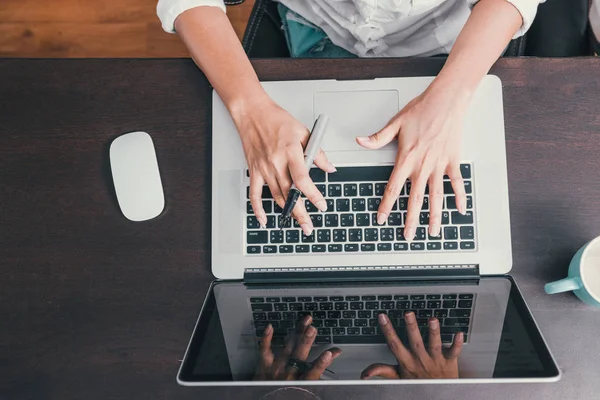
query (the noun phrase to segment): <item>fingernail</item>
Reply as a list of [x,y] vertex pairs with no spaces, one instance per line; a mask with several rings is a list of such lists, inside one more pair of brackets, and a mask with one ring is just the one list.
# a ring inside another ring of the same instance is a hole
[[382,313],[378,315],[378,318],[380,325],[384,326],[388,324],[388,320],[386,315]]
[[[332,351],[333,359],[336,359],[338,357],[342,354],[342,350],[340,348],[335,347],[330,349],[331,353]],[[335,351],[335,355],[334,353]]]
[[325,200],[321,200],[316,203],[317,208],[322,212],[326,212],[327,210],[327,202]]
[[438,320],[434,318],[429,320],[429,328],[433,330],[437,330],[439,328],[439,324]]
[[455,341],[460,342],[458,343],[463,342],[464,338],[463,332],[459,332],[455,337]]
[[407,312],[409,313],[405,313],[404,317],[407,322],[415,322],[415,316],[413,312]]
[[383,225],[385,222],[387,218],[387,215],[384,213],[378,213],[377,218],[377,222],[379,225]]
[[317,330],[313,327],[312,326],[308,328],[306,333],[307,337],[312,337],[316,335]]
[[303,323],[304,326],[309,326],[312,321],[312,317],[310,316],[305,316],[302,323]]
[[359,141],[366,142],[370,141],[370,137],[359,137],[361,136],[357,137],[358,142]]
[[271,333],[272,329],[273,329],[271,324],[269,324],[265,329],[264,334],[267,335]]
[[430,234],[432,237],[436,237],[439,236],[440,232],[440,226],[436,224],[432,226],[430,230]]
[[327,352],[323,353],[323,358],[321,359],[325,362],[329,362],[332,358],[332,353],[329,351],[325,351]]
[[337,172],[337,170],[334,165],[329,162],[328,165],[329,170],[328,172],[332,173]]
[[309,236],[312,234],[313,228],[307,223],[302,223],[300,226],[305,235],[305,236]]
[[404,231],[404,236],[407,242],[411,242],[414,237],[415,234],[415,230],[412,228],[405,228]]
[[259,218],[258,219],[258,223],[259,223],[261,228],[265,229],[267,226],[267,218],[265,217],[261,217]]

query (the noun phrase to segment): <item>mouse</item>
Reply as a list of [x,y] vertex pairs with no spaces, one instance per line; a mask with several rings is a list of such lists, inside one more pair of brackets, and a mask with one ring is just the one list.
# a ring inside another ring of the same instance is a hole
[[116,138],[110,145],[110,164],[117,200],[122,213],[128,219],[136,222],[150,220],[161,214],[164,208],[165,202],[164,194],[153,140],[148,133],[139,131],[124,134]]

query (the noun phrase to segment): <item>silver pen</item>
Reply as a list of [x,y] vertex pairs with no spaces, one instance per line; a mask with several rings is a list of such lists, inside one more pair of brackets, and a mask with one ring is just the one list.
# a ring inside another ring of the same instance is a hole
[[[321,143],[326,131],[326,129],[329,119],[328,115],[320,114],[317,118],[311,131],[308,143],[304,151],[305,157],[305,167],[309,170],[313,164],[315,158],[321,146]],[[281,230],[289,224],[290,220],[290,216],[293,209],[301,195],[300,191],[295,184],[292,184],[285,204],[279,220]]]

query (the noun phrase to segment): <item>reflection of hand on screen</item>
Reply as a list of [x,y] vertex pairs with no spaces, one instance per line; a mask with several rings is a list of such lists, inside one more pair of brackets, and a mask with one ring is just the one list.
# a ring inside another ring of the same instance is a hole
[[429,322],[429,343],[426,349],[413,312],[405,314],[405,317],[409,348],[404,345],[398,337],[386,314],[379,314],[379,323],[389,348],[397,360],[398,365],[380,364],[373,364],[367,367],[361,374],[361,379],[368,379],[375,376],[392,379],[427,379],[458,378],[458,357],[461,351],[464,339],[462,332],[456,334],[452,346],[446,350],[442,349],[439,321],[433,317]]
[[317,330],[311,324],[313,319],[309,316],[305,316],[298,324],[295,333],[288,338],[280,355],[276,359],[271,348],[271,343],[273,336],[273,329],[270,323],[267,327],[260,342],[260,359],[255,375],[254,380],[318,380],[329,366],[342,352],[340,348],[332,348],[323,352],[313,363],[307,363],[306,361],[316,336]]

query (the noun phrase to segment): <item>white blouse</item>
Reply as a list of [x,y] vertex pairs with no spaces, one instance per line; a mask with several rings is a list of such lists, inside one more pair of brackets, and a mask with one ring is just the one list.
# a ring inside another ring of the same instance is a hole
[[[427,56],[448,53],[478,0],[278,0],[290,9],[324,30],[333,43],[361,57],[394,57]],[[157,12],[165,31],[174,33],[174,20],[184,11],[199,6],[215,6],[225,11],[224,0],[158,0]],[[518,10],[522,17],[523,23],[514,38],[521,36],[530,28],[536,14],[538,5],[546,0],[506,0]]]

